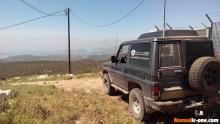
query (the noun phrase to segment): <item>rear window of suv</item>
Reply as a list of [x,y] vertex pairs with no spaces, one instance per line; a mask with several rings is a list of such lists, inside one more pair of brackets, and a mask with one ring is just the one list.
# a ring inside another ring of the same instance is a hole
[[162,43],[164,44],[160,44],[159,51],[160,55],[159,56],[160,67],[164,67],[179,66],[181,65],[180,60],[179,46],[178,43]]

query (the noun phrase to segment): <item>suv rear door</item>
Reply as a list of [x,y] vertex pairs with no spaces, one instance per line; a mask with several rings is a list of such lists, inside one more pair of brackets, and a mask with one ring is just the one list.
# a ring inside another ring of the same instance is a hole
[[167,99],[176,98],[180,97],[184,95],[183,88],[182,83],[183,85],[183,73],[184,69],[182,66],[181,58],[180,43],[177,41],[165,41],[163,42],[159,42],[158,47],[159,52],[158,65],[159,65],[158,72],[158,81],[160,86],[161,92],[161,99]]

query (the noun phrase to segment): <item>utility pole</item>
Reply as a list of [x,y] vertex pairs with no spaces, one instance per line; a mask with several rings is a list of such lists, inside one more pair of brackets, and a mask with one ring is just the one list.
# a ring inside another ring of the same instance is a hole
[[70,41],[70,10],[68,7],[66,10],[66,14],[68,18],[68,71],[70,75],[71,73],[71,49],[70,44],[71,46]]
[[163,17],[163,37],[165,37],[166,23],[166,0],[164,0],[164,4]]

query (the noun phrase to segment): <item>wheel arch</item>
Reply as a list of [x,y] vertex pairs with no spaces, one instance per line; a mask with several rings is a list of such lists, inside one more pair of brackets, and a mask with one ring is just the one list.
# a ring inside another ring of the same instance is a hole
[[104,75],[104,74],[108,74],[108,71],[107,70],[103,70],[102,73],[102,79]]
[[105,74],[109,72],[107,70],[102,70],[104,71],[101,73]]
[[133,81],[128,81],[127,84],[128,91],[130,92],[132,89],[137,88],[141,90],[142,90],[142,88],[141,84]]

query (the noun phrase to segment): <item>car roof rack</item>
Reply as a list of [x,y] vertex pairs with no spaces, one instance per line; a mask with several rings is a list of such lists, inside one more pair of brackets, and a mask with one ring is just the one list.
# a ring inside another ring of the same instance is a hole
[[[193,30],[166,30],[165,33],[165,37],[168,37],[173,36],[171,37],[178,36],[176,37],[185,36],[196,36],[198,37],[199,35],[197,31]],[[163,36],[163,31],[157,31],[155,32],[145,33],[140,35],[138,39],[151,38],[159,37],[162,38]]]

